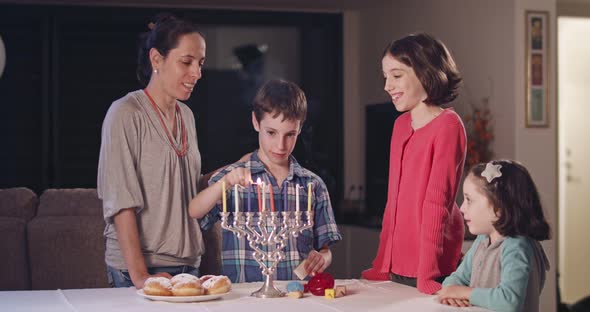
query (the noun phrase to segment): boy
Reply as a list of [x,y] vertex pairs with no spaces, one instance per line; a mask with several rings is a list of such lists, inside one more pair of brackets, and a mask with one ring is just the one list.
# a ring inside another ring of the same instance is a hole
[[[275,272],[275,278],[279,280],[294,280],[293,270],[306,258],[305,269],[308,273],[322,272],[331,264],[332,256],[329,247],[334,243],[342,239],[336,225],[328,193],[324,182],[315,174],[299,165],[291,154],[294,148],[307,112],[307,105],[304,93],[296,84],[282,80],[272,80],[262,85],[253,102],[252,123],[259,136],[259,149],[253,152],[245,162],[239,162],[226,167],[210,179],[208,188],[199,193],[190,203],[189,212],[192,217],[201,219],[201,228],[207,229],[220,219],[222,186],[220,181],[225,181],[228,190],[236,184],[250,187],[250,182],[259,178],[268,186],[272,186],[277,211],[283,211],[285,190],[287,186],[289,211],[295,208],[295,186],[300,185],[300,202],[302,211],[306,210],[308,182],[312,184],[312,207],[314,211],[314,222],[313,229],[306,230],[296,238],[290,237],[285,248],[285,260],[279,263]],[[245,238],[239,238],[232,232],[223,229],[222,238],[222,262],[223,274],[228,276],[234,283],[245,282],[262,281],[263,277],[260,269]],[[234,202],[228,198],[228,205]],[[242,203],[248,198],[241,198]],[[256,202],[252,206],[258,208]],[[244,205],[239,209],[243,211]]]

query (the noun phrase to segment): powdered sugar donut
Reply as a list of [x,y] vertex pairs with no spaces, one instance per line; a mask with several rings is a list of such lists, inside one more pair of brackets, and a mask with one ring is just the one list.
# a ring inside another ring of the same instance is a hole
[[169,279],[164,277],[151,277],[145,280],[143,289],[144,293],[148,295],[159,296],[172,296],[172,285]]
[[231,289],[231,282],[227,276],[226,276],[220,275],[222,276],[215,276],[208,279],[201,285],[206,289],[206,294],[221,294],[229,292]]
[[202,283],[203,283],[207,281],[209,279],[213,277],[215,277],[215,275],[204,275],[200,277],[201,284]]
[[200,282],[200,281],[197,280],[195,281],[180,282],[174,285],[172,289],[172,292],[174,296],[200,296],[205,294],[205,290],[202,286]]
[[182,274],[178,274],[171,278],[171,280],[170,280],[173,286],[177,284],[178,283],[184,282],[188,282],[199,281],[199,278],[193,275],[185,273],[180,273]]
[[199,296],[204,294],[205,290],[202,286],[200,280],[195,276],[189,274],[183,273],[175,276],[171,279],[172,287],[172,292],[174,296]]

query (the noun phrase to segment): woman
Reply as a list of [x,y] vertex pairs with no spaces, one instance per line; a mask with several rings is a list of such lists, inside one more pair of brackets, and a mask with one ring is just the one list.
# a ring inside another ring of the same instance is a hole
[[146,88],[131,92],[112,104],[104,120],[97,181],[99,197],[103,200],[103,211],[106,224],[106,250],[105,259],[108,269],[108,278],[112,286],[142,288],[145,280],[152,276],[170,276],[180,273],[198,274],[197,268],[204,250],[202,235],[196,220],[189,217],[187,205],[196,194],[201,172],[201,159],[197,143],[195,120],[189,107],[181,102],[188,99],[201,75],[206,49],[205,40],[192,23],[167,15],[160,15],[154,23],[150,23],[148,32],[142,35],[138,58],[138,79]]
[[440,289],[442,280],[454,271],[459,260],[464,231],[461,214],[455,202],[464,164],[466,151],[466,133],[460,117],[451,109],[442,109],[441,105],[449,103],[457,97],[461,78],[453,59],[443,43],[426,34],[416,34],[407,36],[388,45],[382,59],[382,69],[385,81],[384,88],[398,111],[405,112],[395,122],[391,141],[388,197],[383,220],[379,249],[372,268],[363,272],[363,277],[369,279],[391,279],[396,282],[416,287],[423,293],[432,294]]

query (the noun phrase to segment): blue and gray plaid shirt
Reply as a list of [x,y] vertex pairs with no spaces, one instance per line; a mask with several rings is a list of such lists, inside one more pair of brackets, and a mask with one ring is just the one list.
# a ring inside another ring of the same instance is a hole
[[[312,183],[312,208],[314,212],[314,223],[313,228],[300,233],[296,239],[290,238],[285,248],[285,260],[280,262],[275,271],[274,278],[278,280],[290,280],[295,278],[293,271],[308,255],[312,249],[319,250],[325,246],[329,246],[342,239],[336,224],[327,188],[321,178],[312,172],[300,166],[291,154],[290,159],[290,172],[284,184],[278,185],[274,177],[267,171],[257,155],[258,150],[252,153],[250,160],[242,163],[234,163],[210,178],[209,185],[213,184],[233,169],[239,167],[250,168],[252,180],[256,181],[259,177],[267,186],[272,184],[276,211],[284,211],[285,204],[285,185],[287,189],[287,206],[289,211],[295,211],[295,185],[300,184],[299,196],[301,212],[307,210],[307,201],[308,183]],[[234,283],[244,282],[263,281],[261,270],[253,255],[253,251],[244,237],[239,238],[233,233],[224,229],[222,235],[222,266],[223,274],[228,276]],[[199,221],[203,229],[207,230],[216,222],[220,220],[221,202],[220,200],[211,211]],[[258,200],[255,185],[250,193],[250,205],[252,211],[258,211]],[[239,211],[247,211],[248,193],[240,190],[239,195],[240,204]],[[233,188],[227,192],[227,208],[229,212],[234,212],[234,195]],[[269,196],[267,192],[266,197],[266,209],[270,211]]]

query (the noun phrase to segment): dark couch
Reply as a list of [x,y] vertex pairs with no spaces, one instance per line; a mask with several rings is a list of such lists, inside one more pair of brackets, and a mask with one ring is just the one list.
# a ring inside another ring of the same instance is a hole
[[[39,199],[32,191],[25,188],[0,189],[0,248],[6,256],[0,257],[0,290],[53,289],[108,287],[106,276],[106,266],[104,262],[105,241],[103,235],[104,225],[101,202],[98,198],[95,189],[54,189],[46,190]],[[221,230],[218,222],[212,229],[204,234],[205,243],[207,250],[202,259],[200,270],[202,274],[219,274],[221,270]]]
[[21,290],[30,289],[31,285],[29,270],[29,260],[27,252],[27,243],[26,228],[27,224],[35,215],[38,204],[38,198],[31,190],[24,188],[13,188],[15,189],[0,190],[0,249],[4,255],[0,257],[0,290]]

